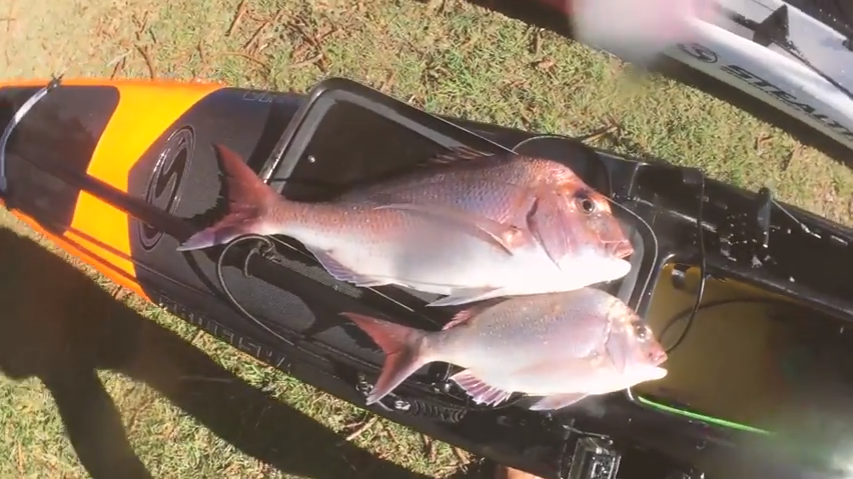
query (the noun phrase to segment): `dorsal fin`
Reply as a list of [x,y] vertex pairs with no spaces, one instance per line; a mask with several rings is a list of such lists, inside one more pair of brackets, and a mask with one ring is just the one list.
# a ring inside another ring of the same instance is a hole
[[446,330],[460,325],[467,322],[484,312],[491,307],[496,305],[504,301],[504,298],[494,298],[484,300],[460,310],[452,317],[450,321],[443,326],[442,330]]
[[477,150],[466,146],[460,146],[447,149],[447,151],[429,158],[421,162],[419,166],[425,166],[446,165],[453,164],[480,159],[492,157],[497,158],[505,157],[505,155]]
[[378,187],[383,188],[387,181],[398,179],[407,175],[429,173],[430,168],[434,171],[442,171],[455,165],[463,165],[472,163],[479,158],[488,161],[505,161],[516,157],[515,153],[510,151],[494,153],[481,151],[465,146],[448,148],[443,152],[411,164],[404,165],[377,175],[373,177],[360,180],[356,183],[348,185],[348,190],[343,194]]

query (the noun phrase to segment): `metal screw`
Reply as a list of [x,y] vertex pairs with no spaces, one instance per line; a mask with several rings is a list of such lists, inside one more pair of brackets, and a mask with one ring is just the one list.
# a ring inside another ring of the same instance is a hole
[[365,395],[370,393],[373,389],[373,385],[366,381],[363,377],[359,377],[356,386],[356,390]]
[[401,411],[407,411],[411,408],[411,404],[409,402],[402,399],[395,399],[394,403],[393,404],[395,409]]

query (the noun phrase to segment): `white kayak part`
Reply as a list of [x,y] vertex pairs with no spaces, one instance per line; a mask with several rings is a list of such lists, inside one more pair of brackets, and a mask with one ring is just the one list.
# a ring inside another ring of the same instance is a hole
[[807,124],[825,135],[853,149],[853,98],[794,57],[763,46],[719,26],[697,21],[695,27],[698,37],[692,42],[669,49],[666,54],[674,59],[735,87],[744,92]]
[[[853,52],[845,46],[845,36],[820,20],[781,0],[718,0],[723,6],[739,13],[749,20],[760,22],[782,6],[787,6],[788,14],[789,38],[801,53],[817,68],[847,89],[853,91]],[[790,55],[778,46],[771,45],[768,49],[785,56]]]
[[[638,43],[643,48],[664,46],[662,54],[733,87],[804,123],[820,133],[853,150],[853,99],[848,92],[853,92],[853,52],[845,44],[845,36],[826,24],[782,0],[714,0],[721,6],[753,22],[761,23],[781,7],[787,7],[788,39],[811,64],[843,88],[838,87],[778,45],[762,45],[753,41],[753,31],[723,16],[668,14],[671,21],[688,22],[689,26],[677,25],[655,40],[658,44]],[[637,61],[635,52],[626,48],[624,39],[647,27],[651,20],[645,17],[658,12],[659,0],[644,0],[649,10],[644,14],[638,12],[637,21],[626,34],[617,31],[624,21],[625,14],[616,16],[611,24],[610,37],[603,21],[605,13],[598,8],[588,13],[593,19],[579,22],[599,29],[578,38],[591,46],[632,61]],[[630,3],[626,8],[629,13],[636,9],[636,3]]]

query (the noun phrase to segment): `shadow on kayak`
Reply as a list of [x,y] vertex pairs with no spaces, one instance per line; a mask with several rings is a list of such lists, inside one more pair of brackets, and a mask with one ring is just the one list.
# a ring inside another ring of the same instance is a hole
[[[748,113],[761,121],[774,126],[786,132],[805,145],[817,149],[835,161],[853,169],[853,160],[849,148],[817,131],[792,117],[782,113],[774,107],[714,78],[696,71],[674,60],[663,57],[652,70],[660,74],[722,100]],[[571,26],[564,15],[555,14],[549,3],[559,3],[546,0],[536,2],[521,0],[466,0],[467,2],[537,27],[546,29],[571,39],[574,35]]]
[[[422,477],[348,443],[338,446],[343,438],[306,415],[252,387],[175,334],[149,320],[119,302],[80,271],[32,241],[0,227],[0,268],[4,279],[0,287],[0,372],[17,381],[35,376],[49,389],[60,413],[69,438],[83,466],[93,478],[151,478],[129,443],[117,408],[97,377],[97,370],[113,370],[148,385],[213,432],[247,454],[289,474],[320,479],[358,476],[414,478]],[[186,380],[190,377],[205,378],[201,381]]]

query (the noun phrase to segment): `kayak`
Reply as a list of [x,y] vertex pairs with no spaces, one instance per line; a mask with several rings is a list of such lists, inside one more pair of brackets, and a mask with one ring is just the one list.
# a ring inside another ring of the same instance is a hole
[[[582,140],[435,116],[352,80],[330,77],[304,93],[242,89],[217,84],[87,79],[33,81],[0,84],[0,123],[11,133],[0,161],[0,197],[5,208],[65,250],[138,295],[264,363],[353,404],[494,461],[547,478],[704,477],[726,464],[728,477],[838,469],[826,446],[839,443],[843,428],[853,424],[828,413],[849,388],[835,365],[850,361],[847,326],[853,319],[853,230],[774,199],[771,190],[747,191],[705,177],[700,170],[621,156],[587,146]],[[290,199],[314,202],[460,147],[550,158],[568,165],[591,186],[611,199],[635,250],[629,276],[597,286],[619,297],[642,316],[669,351],[667,377],[550,413],[527,410],[513,398],[497,407],[476,405],[448,379],[456,368],[441,362],[425,366],[380,402],[367,407],[364,402],[383,362],[382,351],[340,317],[345,310],[435,331],[452,319],[454,308],[427,308],[435,297],[392,286],[361,288],[334,280],[299,243],[285,237],[248,236],[205,250],[179,252],[178,245],[217,218],[222,186],[213,143],[228,144],[262,180]],[[44,96],[24,107],[40,91]]]
[[[831,0],[715,0],[709,3],[718,6],[723,14],[711,20],[692,20],[694,36],[681,43],[674,43],[663,52],[657,66],[658,71],[684,83],[696,87],[786,131],[800,141],[820,149],[830,156],[848,163],[853,143],[853,72],[848,67],[853,61],[853,12],[842,2]],[[509,15],[572,38],[574,33],[567,19],[572,15],[572,0],[537,0],[530,2],[504,0],[496,2]],[[608,50],[591,43],[594,48]]]

